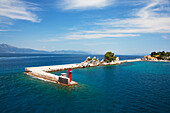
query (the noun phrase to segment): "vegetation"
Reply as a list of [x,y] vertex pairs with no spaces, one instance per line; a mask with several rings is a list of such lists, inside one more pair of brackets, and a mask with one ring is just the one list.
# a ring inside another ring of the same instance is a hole
[[86,59],[89,61],[90,61],[93,59],[91,58]]
[[159,60],[170,60],[170,52],[167,52],[164,51],[160,52],[153,52],[151,53],[151,57],[154,57],[158,59]]
[[95,59],[94,57],[93,60],[97,61],[96,57]]
[[104,56],[104,61],[107,62],[111,62],[115,60],[116,60],[116,55],[115,57],[114,53],[110,52],[107,52]]

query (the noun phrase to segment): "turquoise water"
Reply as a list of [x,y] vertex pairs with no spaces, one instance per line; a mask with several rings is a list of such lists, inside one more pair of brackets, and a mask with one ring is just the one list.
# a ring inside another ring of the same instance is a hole
[[[55,61],[59,64],[64,64],[68,62],[79,62],[87,56],[82,55],[78,60],[76,55],[69,56],[59,56],[47,56],[45,57],[37,56],[14,58],[15,57],[7,58],[1,58],[0,61],[0,111],[3,113],[14,113],[23,112],[30,113],[34,112],[39,113],[66,113],[70,112],[74,113],[79,112],[85,113],[92,112],[109,112],[118,113],[127,112],[131,113],[135,112],[142,112],[144,113],[149,112],[168,113],[170,110],[170,63],[164,62],[141,62],[125,63],[120,65],[108,66],[103,66],[88,68],[78,69],[74,69],[73,72],[72,78],[80,84],[74,87],[65,87],[33,78],[24,74],[23,71],[25,66],[42,65],[54,65]],[[121,59],[130,59],[130,56],[122,56]],[[62,72],[55,72],[55,74],[59,74]],[[63,60],[66,59],[67,61]]]

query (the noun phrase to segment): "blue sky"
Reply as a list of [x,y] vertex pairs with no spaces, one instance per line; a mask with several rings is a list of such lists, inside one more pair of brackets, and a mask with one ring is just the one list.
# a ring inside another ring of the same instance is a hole
[[0,43],[6,43],[14,46],[27,48],[31,48],[41,50],[46,50],[50,51],[57,50],[79,50],[88,51],[92,53],[99,54],[103,54],[107,51],[112,51],[116,54],[145,54],[149,53],[153,51],[170,51],[170,0],[45,0],[0,0]]

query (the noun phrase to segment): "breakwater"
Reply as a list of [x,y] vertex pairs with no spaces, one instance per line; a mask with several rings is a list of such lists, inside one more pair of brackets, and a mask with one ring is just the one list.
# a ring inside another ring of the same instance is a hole
[[52,82],[57,83],[59,84],[68,86],[73,85],[77,85],[78,83],[74,81],[71,81],[70,83],[70,79],[68,77],[55,75],[56,74],[51,74],[50,72],[62,71],[63,70],[73,69],[89,67],[101,66],[110,65],[114,65],[123,63],[128,62],[132,62],[143,61],[140,59],[134,59],[132,60],[122,60],[109,63],[103,62],[104,63],[99,62],[101,63],[91,63],[83,62],[79,64],[73,64],[59,65],[49,66],[33,67],[29,67],[25,68],[25,73],[31,76],[41,79]]

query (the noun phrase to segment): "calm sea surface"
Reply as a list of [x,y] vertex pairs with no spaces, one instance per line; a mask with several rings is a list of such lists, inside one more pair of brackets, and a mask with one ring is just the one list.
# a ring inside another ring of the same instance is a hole
[[[127,113],[125,112],[134,113],[146,113],[151,112],[162,113],[166,113],[170,112],[170,63],[164,62],[141,62],[125,63],[120,65],[108,66],[103,66],[79,69],[73,70],[72,79],[80,84],[74,87],[65,87],[52,83],[33,78],[29,76],[24,74],[24,67],[42,66],[75,63],[79,63],[85,60],[87,56],[93,57],[94,55],[70,55],[36,54],[4,54],[0,53],[0,113],[68,113],[78,113],[76,112],[85,113],[92,113],[96,112],[109,113],[107,112],[116,113]],[[121,60],[128,59],[140,58],[143,56],[125,56],[121,55],[123,56],[119,56]],[[103,57],[103,55],[96,55],[101,60]],[[55,72],[55,74],[60,75],[60,72]],[[61,71],[66,72],[68,71]]]

